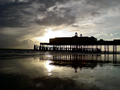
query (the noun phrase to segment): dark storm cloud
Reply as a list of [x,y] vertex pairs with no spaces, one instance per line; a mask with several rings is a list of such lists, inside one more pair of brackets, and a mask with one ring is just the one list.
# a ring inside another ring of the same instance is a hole
[[[63,9],[67,12],[65,13],[64,13],[63,17],[60,17],[59,14],[57,14],[52,11],[52,13],[49,11],[47,10],[51,7],[55,6],[54,10],[56,11],[58,7],[57,6],[61,4],[61,5],[66,3],[70,1],[74,3],[76,1],[82,1],[80,0],[73,0],[75,1],[69,0],[0,0],[0,27],[23,27],[30,26],[34,21],[34,19],[36,23],[40,25],[60,25],[65,23],[66,24],[71,24],[75,22],[75,16],[77,13],[77,11],[74,15],[68,14],[66,8]],[[101,14],[96,10],[100,10],[102,8],[113,7],[111,6],[119,5],[120,1],[118,0],[84,0],[83,2],[85,5],[90,4],[88,5],[98,6],[98,8],[96,9],[89,9],[90,12],[91,10],[91,15],[95,16],[96,15]],[[40,19],[37,18],[38,15],[42,16],[46,16],[44,18]],[[39,5],[37,5],[33,6],[31,5],[35,3]],[[88,12],[84,11],[84,15]],[[59,10],[61,11],[61,9],[59,6]],[[34,7],[37,6],[37,8]],[[28,9],[30,10],[25,10]],[[49,14],[51,15],[48,15]]]
[[3,3],[0,3],[0,27],[21,27],[26,26],[24,22],[25,22],[23,16],[21,15],[21,11],[25,8],[27,8],[29,4],[25,2],[17,2],[20,0],[15,0],[14,2],[10,1],[7,2],[8,1],[6,0],[6,3],[4,0],[4,2],[0,1],[1,2]]
[[[40,13],[43,13],[43,14],[48,11],[47,10],[48,8],[53,6],[56,5],[56,2],[57,4],[65,3],[68,2],[69,0],[27,0],[25,1],[25,0],[22,1],[22,0],[4,0],[4,1],[3,0],[0,0],[0,27],[26,27],[26,26],[29,26],[29,25],[34,22],[34,19],[31,19],[33,17],[35,18],[37,16],[37,14],[39,15]],[[37,9],[32,6],[33,3],[37,3],[39,5]],[[24,10],[29,8],[29,9],[35,9],[32,11],[32,10],[31,11],[29,10],[28,12],[27,10]],[[41,4],[44,6],[41,6]],[[36,12],[33,12],[33,11],[36,11]],[[29,17],[26,16],[29,15]],[[35,13],[38,12],[38,13]],[[49,18],[49,15],[48,18]]]
[[85,0],[84,3],[88,4],[95,5],[102,2],[104,0]]
[[104,8],[115,7],[119,5],[120,4],[120,0],[86,0],[82,3],[87,4],[96,6],[100,6],[100,8]]
[[92,12],[91,15],[94,16],[100,15],[100,13],[98,12]]
[[77,25],[72,25],[72,27],[80,27]]
[[40,25],[60,25],[64,24],[68,25],[74,23],[75,21],[75,16],[70,15],[69,12],[72,10],[68,8],[59,8],[59,9],[58,11],[56,6],[55,8],[52,9],[55,11],[51,11],[46,13],[46,17],[42,19],[39,19],[35,20],[36,23]]

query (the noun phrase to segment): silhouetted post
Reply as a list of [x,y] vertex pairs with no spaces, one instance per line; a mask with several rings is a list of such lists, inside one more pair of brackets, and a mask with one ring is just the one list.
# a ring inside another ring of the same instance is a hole
[[113,46],[113,54],[114,52],[114,44]]
[[67,60],[67,54],[65,57],[65,60]]
[[63,50],[63,44],[62,46],[62,52]]
[[41,43],[39,49],[40,51],[41,49]]
[[66,52],[66,45],[64,45],[64,49]]
[[43,52],[43,45],[41,45],[42,48],[41,48]]
[[104,61],[106,61],[106,54],[104,54]]
[[34,45],[34,50],[36,50],[36,45]]
[[53,51],[55,51],[55,45],[53,45]]
[[117,54],[113,54],[113,63],[117,63]]
[[46,49],[48,52],[48,46],[47,44]]
[[109,54],[107,54],[107,61],[109,61]]
[[96,52],[99,52],[97,51],[98,49],[98,45],[96,45]]
[[70,61],[71,59],[71,54],[70,56]]
[[79,56],[79,60],[81,60],[80,55]]
[[62,52],[64,49],[64,45],[62,45]]
[[102,61],[102,57],[101,59],[102,55],[100,55],[100,61]]
[[61,44],[60,46],[60,52],[61,50]]
[[109,45],[107,45],[107,51],[109,54]]
[[67,45],[65,45],[65,51],[67,51]]
[[71,51],[71,45],[69,45],[69,51]]
[[86,60],[88,60],[88,55],[86,55]]
[[62,52],[64,49],[64,45],[62,45]]
[[106,54],[106,45],[104,45],[104,51]]
[[79,50],[79,44],[78,46],[78,52]]
[[78,45],[76,45],[76,51],[78,51]]
[[81,45],[79,45],[79,51],[81,51]]
[[100,49],[102,52],[102,46],[100,44]]
[[81,44],[81,51],[83,51],[83,48]]
[[116,47],[117,45],[113,45],[113,53],[116,53],[117,52],[117,48]]
[[67,45],[65,45],[65,49],[67,52]]
[[98,59],[98,57],[96,53],[95,57],[96,55],[96,62]]
[[60,51],[62,51],[62,45],[60,45]]
[[117,54],[117,45],[115,45],[115,51]]
[[65,51],[67,51],[67,45],[65,45]]
[[92,53],[93,51],[93,46],[91,45]]
[[98,45],[96,45],[96,50],[98,47]]
[[71,44],[70,47],[69,51],[71,51]]
[[64,46],[64,52],[65,50],[65,44]]
[[53,55],[53,60],[55,60],[55,57]]
[[69,46],[67,44],[67,51],[69,51]]
[[65,61],[65,56],[63,56],[64,58]]
[[72,44],[72,46],[72,52],[74,49]]
[[67,44],[66,46],[66,52],[68,49]]

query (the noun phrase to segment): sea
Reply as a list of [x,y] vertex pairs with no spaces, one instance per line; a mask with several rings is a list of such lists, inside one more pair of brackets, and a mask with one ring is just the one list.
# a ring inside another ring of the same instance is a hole
[[54,51],[35,51],[31,49],[0,49],[0,90],[120,90],[120,54],[111,54],[91,53],[72,52]]

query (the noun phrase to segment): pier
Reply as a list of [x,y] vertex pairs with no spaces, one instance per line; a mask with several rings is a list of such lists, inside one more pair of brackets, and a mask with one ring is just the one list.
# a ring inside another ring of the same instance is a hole
[[[96,40],[98,39],[92,36],[90,37],[83,37],[81,33],[79,38],[76,32],[75,35],[76,36],[70,37],[60,37],[49,39],[49,43],[40,43],[40,46],[34,45],[34,50],[47,51],[62,51],[77,52],[96,53],[110,53],[109,48],[109,46],[112,46],[113,48],[113,52],[111,53],[116,53],[118,52],[117,47],[119,44],[120,46],[120,41],[119,39],[115,39],[112,41],[106,41],[102,39],[98,40]],[[102,52],[102,46],[104,46],[104,51]]]

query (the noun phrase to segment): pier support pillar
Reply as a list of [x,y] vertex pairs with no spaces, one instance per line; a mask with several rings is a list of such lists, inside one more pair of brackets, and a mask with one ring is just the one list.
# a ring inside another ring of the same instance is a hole
[[102,46],[100,44],[100,49],[102,52]]
[[104,54],[104,61],[106,61],[106,54]]
[[78,45],[76,45],[76,51],[78,51]]
[[109,54],[107,54],[107,61],[109,61]]
[[62,46],[60,44],[60,52],[62,50]]
[[41,45],[40,43],[39,49],[41,52]]
[[106,53],[106,45],[104,45],[104,53]]
[[96,53],[98,50],[98,45],[96,45]]
[[81,44],[81,51],[83,51],[83,48]]
[[117,45],[113,45],[113,53],[117,53]]
[[70,52],[71,50],[71,44],[70,46]]
[[107,51],[109,54],[109,45],[107,45]]
[[113,63],[117,63],[117,54],[113,54]]

